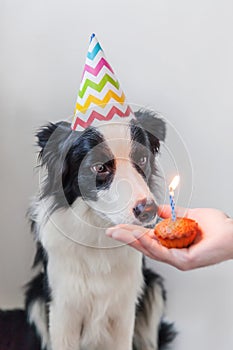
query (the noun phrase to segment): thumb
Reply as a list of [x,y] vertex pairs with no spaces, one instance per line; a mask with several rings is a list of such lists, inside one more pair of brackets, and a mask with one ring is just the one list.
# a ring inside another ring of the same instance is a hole
[[[171,209],[170,205],[169,205],[163,204],[165,205],[160,205],[158,208],[158,214],[160,217],[165,219],[171,217]],[[175,210],[177,216],[182,217],[187,217],[188,215],[188,209],[186,208],[180,207],[176,207]]]

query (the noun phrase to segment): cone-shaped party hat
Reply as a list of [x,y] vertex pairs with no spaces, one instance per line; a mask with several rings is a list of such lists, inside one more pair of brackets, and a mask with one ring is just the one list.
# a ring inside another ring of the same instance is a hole
[[76,104],[74,118],[73,117],[72,129],[82,131],[89,126],[97,126],[108,121],[118,122],[124,119],[128,121],[135,117],[129,105],[127,104],[125,96],[113,71],[106,59],[103,51],[94,33],[92,34],[86,60]]

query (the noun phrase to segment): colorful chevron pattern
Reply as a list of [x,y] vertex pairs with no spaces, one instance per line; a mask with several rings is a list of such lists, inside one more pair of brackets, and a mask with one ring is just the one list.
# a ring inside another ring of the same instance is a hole
[[73,117],[72,129],[82,131],[86,128],[91,125],[97,126],[101,123],[109,121],[117,122],[122,121],[122,118],[129,120],[135,117],[134,116],[133,112],[128,104],[127,104],[125,95],[121,88],[119,83],[111,67],[105,58],[104,53],[95,35],[92,33],[89,49],[87,55],[79,91],[76,104],[74,118]]

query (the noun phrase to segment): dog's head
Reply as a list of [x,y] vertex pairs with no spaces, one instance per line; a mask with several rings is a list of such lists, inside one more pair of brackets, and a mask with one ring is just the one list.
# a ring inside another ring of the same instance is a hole
[[154,191],[154,186],[156,171],[155,157],[159,150],[160,144],[165,138],[165,123],[157,114],[143,109],[135,113],[136,119],[127,124],[107,123],[97,128],[90,127],[83,132],[72,131],[69,123],[62,122],[45,126],[37,133],[38,143],[41,148],[40,156],[42,165],[47,168],[47,176],[43,188],[42,197],[52,197],[53,209],[70,206],[75,206],[77,198],[82,198],[98,215],[114,224],[125,223],[131,223],[144,225],[153,224],[157,210],[157,204]]

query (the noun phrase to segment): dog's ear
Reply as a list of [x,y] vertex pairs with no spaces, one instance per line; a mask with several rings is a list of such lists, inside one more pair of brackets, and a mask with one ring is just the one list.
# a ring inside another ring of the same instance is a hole
[[72,132],[70,123],[64,122],[59,122],[55,124],[50,123],[40,128],[36,134],[37,140],[37,145],[41,148],[40,151],[39,156],[42,165],[47,165],[48,162],[52,163],[57,157],[61,155],[61,147],[64,147],[64,143]]
[[[41,146],[41,151],[43,151],[47,145],[49,141],[54,143],[54,141],[59,141],[62,137],[63,136],[71,133],[71,124],[67,122],[59,122],[55,124],[51,123],[50,123],[40,128],[36,134],[37,140],[37,144],[40,148]],[[56,138],[51,136],[53,135],[56,130]]]
[[57,128],[58,127],[58,123],[56,124],[50,123],[40,128],[36,134],[37,139],[37,143],[40,148],[41,146],[41,150],[43,150],[45,147],[49,139],[53,133]]
[[69,150],[71,143],[71,139],[74,133],[71,129],[70,123],[64,122],[60,122],[55,124],[50,123],[42,127],[36,134],[38,146],[41,148],[39,154],[40,166],[47,168],[47,175],[43,188],[42,196],[49,195],[53,194],[59,197],[60,203],[64,199],[63,192],[63,180],[66,175],[67,171],[67,163],[66,156]]
[[153,111],[144,109],[140,109],[139,111],[135,112],[135,115],[137,119],[142,126],[145,131],[149,133],[160,141],[165,141],[166,135],[166,125],[164,121],[160,116],[159,114]]

